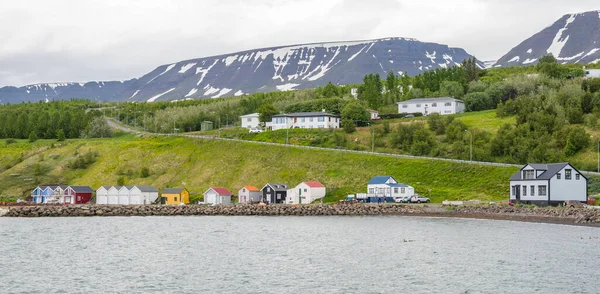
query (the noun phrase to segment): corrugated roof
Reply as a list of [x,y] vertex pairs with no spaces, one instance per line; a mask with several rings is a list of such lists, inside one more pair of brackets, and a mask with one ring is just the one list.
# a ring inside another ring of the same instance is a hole
[[313,182],[304,182],[306,185],[312,188],[324,188],[324,185],[319,182],[315,181],[311,181]]
[[376,176],[370,180],[368,184],[370,185],[385,184],[390,178],[394,178],[390,176]]
[[241,118],[246,117],[252,117],[259,116],[259,113],[251,113],[253,114],[248,114],[240,116]]
[[184,188],[165,188],[162,193],[165,194],[181,194],[183,192]]
[[277,183],[267,183],[263,188],[263,190],[266,186],[270,186],[274,191],[287,191],[289,188],[287,184]]
[[536,170],[541,170],[546,171],[540,175],[534,180],[549,180],[566,166],[570,163],[556,163],[554,164],[528,164],[522,168],[509,179],[512,180],[521,180],[521,173],[523,169],[527,166],[531,166]]
[[70,186],[70,188],[76,192],[85,193],[91,193],[95,191],[91,188],[92,187],[87,186]]
[[334,117],[338,117],[340,116],[324,112],[302,112],[298,113],[292,113],[286,114],[274,115],[271,117],[312,117],[325,116]]
[[402,104],[421,103],[433,103],[454,102],[462,102],[464,101],[455,98],[449,97],[439,97],[437,98],[420,98],[414,99],[398,102],[398,104]]
[[228,196],[232,194],[228,189],[220,187],[213,187],[208,190],[212,189],[213,190],[220,195],[224,196]]
[[245,186],[242,188],[244,188],[249,191],[254,192],[260,191],[261,190],[254,186]]
[[142,192],[157,192],[159,191],[155,188],[151,186],[135,186]]

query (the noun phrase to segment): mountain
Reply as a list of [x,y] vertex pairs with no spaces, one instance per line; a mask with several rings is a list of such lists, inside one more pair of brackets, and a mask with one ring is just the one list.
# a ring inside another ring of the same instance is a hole
[[373,40],[327,43],[319,43],[258,49],[217,56],[188,60],[161,66],[140,78],[121,82],[104,82],[49,84],[38,84],[18,88],[8,87],[0,88],[0,103],[59,99],[86,98],[107,101],[169,101],[187,99],[214,98],[243,95],[251,93],[312,88],[325,85],[330,81],[336,84],[347,84],[360,83],[365,75],[371,73],[387,74],[390,70],[398,74],[407,72],[410,76],[429,70],[461,64],[463,60],[473,57],[461,48],[451,48],[446,45],[421,42],[414,39],[398,38],[386,38]]
[[494,65],[493,67],[523,65],[528,65],[536,63],[541,57],[551,54],[561,63],[595,63],[600,61],[600,10],[576,14],[569,14],[565,15],[553,24],[524,41],[501,58]]

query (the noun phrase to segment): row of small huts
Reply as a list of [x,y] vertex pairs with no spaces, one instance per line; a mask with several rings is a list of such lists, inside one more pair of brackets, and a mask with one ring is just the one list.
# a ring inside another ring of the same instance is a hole
[[[185,188],[164,188],[159,198],[159,191],[155,187],[149,186],[102,186],[95,191],[96,199],[96,204],[107,205],[146,205],[156,203],[168,205],[190,204],[190,192]],[[287,184],[277,183],[267,183],[260,189],[254,186],[244,186],[238,192],[238,203],[247,203],[288,204],[307,204],[324,197],[326,193],[326,187],[319,182],[303,182],[291,189]],[[74,186],[48,185],[36,187],[31,193],[32,201],[39,204],[87,204],[93,197],[94,190],[88,186]],[[203,193],[205,204],[231,204],[233,193],[223,187],[212,187]]]

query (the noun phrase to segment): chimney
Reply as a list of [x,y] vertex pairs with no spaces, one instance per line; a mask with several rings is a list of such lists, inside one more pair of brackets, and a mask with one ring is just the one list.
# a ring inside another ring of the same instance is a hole
[[325,113],[327,111],[324,109],[322,109],[322,112]]

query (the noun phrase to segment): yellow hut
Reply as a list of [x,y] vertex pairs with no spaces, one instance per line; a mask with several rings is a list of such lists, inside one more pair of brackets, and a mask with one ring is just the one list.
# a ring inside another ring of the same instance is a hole
[[189,204],[189,192],[187,189],[183,188],[167,188],[163,190],[161,197],[161,204],[171,205],[188,204]]

